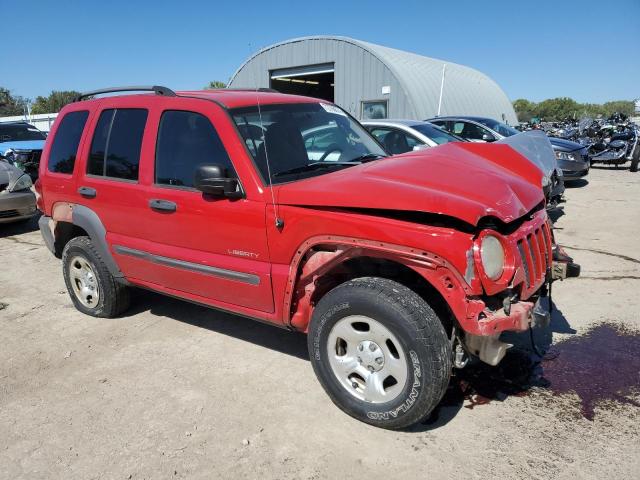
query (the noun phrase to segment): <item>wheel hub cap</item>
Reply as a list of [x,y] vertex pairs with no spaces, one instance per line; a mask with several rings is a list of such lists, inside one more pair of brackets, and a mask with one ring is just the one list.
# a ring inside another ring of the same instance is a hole
[[360,365],[362,365],[371,372],[379,372],[384,366],[384,353],[378,344],[372,341],[366,340],[359,343],[357,358]]
[[352,315],[338,320],[329,333],[327,340],[328,360],[332,371],[342,387],[351,395],[363,401],[371,403],[384,403],[396,399],[404,389],[409,376],[409,367],[407,357],[401,343],[389,328],[372,318],[359,315]]
[[84,257],[76,256],[71,259],[69,263],[69,276],[73,292],[77,299],[86,307],[93,308],[98,304],[99,296],[99,291],[98,284],[95,273],[92,266]]

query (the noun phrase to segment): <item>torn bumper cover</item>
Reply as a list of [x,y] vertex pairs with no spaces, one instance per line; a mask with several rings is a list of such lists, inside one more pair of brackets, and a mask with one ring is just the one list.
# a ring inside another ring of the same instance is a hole
[[503,309],[495,311],[486,309],[482,312],[481,317],[478,321],[478,333],[481,335],[491,335],[507,331],[512,331],[519,332],[527,330],[530,325],[534,327],[543,327],[548,326],[550,321],[549,304],[548,297],[539,297],[536,302],[524,301],[520,301],[510,304],[509,314]]
[[499,337],[503,331],[510,331],[521,332],[533,327],[545,327],[549,325],[550,321],[549,297],[539,297],[535,303],[523,301],[512,303],[508,316],[504,311],[496,312],[484,311],[485,318],[478,321],[485,326],[484,331],[493,331],[493,333],[480,335],[466,334],[464,341],[467,351],[476,356],[486,363],[494,366],[498,364],[512,345],[501,341]]

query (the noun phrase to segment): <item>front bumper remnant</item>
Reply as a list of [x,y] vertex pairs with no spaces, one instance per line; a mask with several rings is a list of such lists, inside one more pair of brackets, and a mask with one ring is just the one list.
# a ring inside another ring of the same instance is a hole
[[478,327],[474,333],[478,336],[489,336],[506,331],[521,332],[527,330],[530,325],[535,327],[548,325],[550,318],[547,299],[549,297],[539,297],[535,304],[529,301],[520,301],[510,304],[509,313],[505,312],[504,309],[494,310],[485,309],[482,313],[481,317],[478,321]]
[[502,311],[487,315],[481,322],[485,322],[493,327],[494,333],[482,335],[465,334],[464,343],[468,352],[476,356],[482,361],[493,366],[497,365],[503,358],[507,351],[512,345],[499,340],[500,334],[504,331],[512,331],[521,332],[533,327],[547,327],[550,323],[551,318],[549,307],[548,297],[539,297],[535,304],[531,302],[518,302],[511,305],[510,314],[506,315]]
[[580,265],[574,262],[572,257],[567,254],[562,247],[555,245],[553,251],[552,280],[562,280],[566,278],[572,278],[580,276],[581,269]]

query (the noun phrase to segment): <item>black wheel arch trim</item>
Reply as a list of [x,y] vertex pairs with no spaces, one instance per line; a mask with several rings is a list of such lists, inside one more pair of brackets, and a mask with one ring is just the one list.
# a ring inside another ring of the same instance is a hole
[[73,208],[72,213],[72,223],[85,230],[94,244],[95,247],[113,277],[123,280],[124,276],[119,268],[109,249],[106,239],[106,230],[97,214],[89,208],[82,205],[75,204]]

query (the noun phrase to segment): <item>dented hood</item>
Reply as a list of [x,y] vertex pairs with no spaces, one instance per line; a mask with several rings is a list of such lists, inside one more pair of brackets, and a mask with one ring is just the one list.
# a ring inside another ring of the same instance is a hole
[[469,143],[451,143],[430,149],[398,155],[307,179],[276,186],[277,203],[300,206],[307,206],[412,211],[446,215],[457,218],[475,226],[483,216],[494,216],[507,223],[517,219],[527,213],[544,200],[541,187],[542,173],[538,168],[508,145]]

